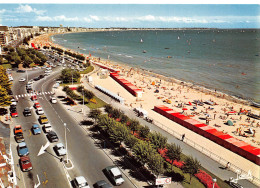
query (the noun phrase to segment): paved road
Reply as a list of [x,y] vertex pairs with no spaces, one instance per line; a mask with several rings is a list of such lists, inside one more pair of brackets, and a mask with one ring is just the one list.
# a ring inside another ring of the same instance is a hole
[[[71,169],[66,169],[64,163],[60,162],[60,158],[58,158],[52,148],[54,144],[52,144],[48,147],[47,152],[38,157],[37,157],[40,147],[46,143],[47,139],[44,133],[36,136],[31,134],[30,129],[33,123],[38,123],[37,119],[38,117],[32,109],[33,115],[29,117],[23,117],[22,112],[25,107],[29,107],[33,105],[28,96],[22,98],[26,92],[25,89],[25,83],[21,83],[14,81],[13,88],[13,92],[15,96],[20,95],[17,109],[20,117],[14,119],[13,126],[17,124],[21,124],[24,131],[25,140],[28,146],[33,167],[32,171],[25,173],[21,172],[18,166],[16,166],[16,170],[18,179],[18,185],[21,187],[32,187],[38,183],[37,175],[39,176],[41,184],[40,186],[51,187],[70,187],[70,180],[77,176],[81,175],[85,176],[91,186],[97,181],[103,179],[108,181],[107,178],[102,171],[104,168],[114,164],[111,160],[103,151],[95,141],[89,137],[89,133],[85,131],[79,126],[77,121],[64,109],[64,105],[59,103],[53,104],[49,103],[50,94],[42,95],[38,95],[38,100],[54,129],[57,133],[61,142],[65,144],[65,133],[64,122],[67,126],[68,157],[72,162],[74,167]],[[48,92],[52,91],[52,87],[54,83],[54,79],[58,77],[55,72],[46,78],[38,81],[33,84],[33,89],[37,91]],[[15,165],[18,165],[18,159],[16,148],[17,144],[14,139],[13,132],[11,136],[12,142],[12,150],[14,157]],[[38,75],[43,70],[37,70],[33,71],[28,71],[28,77],[30,79]],[[125,183],[119,187],[135,187],[124,175]],[[12,73],[15,80],[19,80],[21,77],[25,77],[25,73]],[[60,66],[57,70],[61,70]]]
[[[16,148],[17,144],[14,139],[13,134],[13,126],[11,129],[11,143],[18,180],[18,185],[21,187],[33,187],[38,182],[37,174],[41,182],[41,183],[49,187],[65,187],[69,187],[62,165],[57,158],[51,155],[43,155],[36,157],[42,145],[45,145],[47,141],[46,136],[42,133],[39,135],[32,135],[31,130],[33,123],[38,123],[38,117],[36,114],[34,109],[32,109],[32,116],[24,117],[22,112],[25,107],[31,107],[33,104],[28,97],[19,97],[18,102],[17,109],[19,117],[14,119],[13,120],[13,125],[21,124],[24,132],[24,136],[30,152],[29,156],[32,162],[33,170],[29,172],[22,173],[18,166],[17,166],[19,158],[17,154]],[[13,84],[13,91],[14,95],[21,95],[26,93],[25,88],[25,83],[17,82],[20,77],[24,77],[26,73],[12,73],[15,80]],[[34,71],[28,71],[28,75],[29,79],[37,76],[43,70],[38,70]],[[54,155],[54,151],[50,153]]]
[[[68,156],[72,162],[74,166],[74,168],[70,170],[67,170],[71,180],[76,176],[84,175],[88,181],[91,186],[97,181],[103,179],[108,180],[102,171],[104,168],[113,164],[111,160],[99,147],[94,141],[94,140],[89,137],[88,133],[83,130],[78,124],[78,123],[70,114],[65,108],[64,110],[64,105],[59,103],[55,104],[51,104],[47,95],[46,97],[40,98],[39,101],[43,108],[50,122],[57,133],[59,137],[61,142],[65,145],[65,130],[64,123],[68,124],[67,125],[67,130]],[[42,80],[34,86],[37,91],[51,91],[52,87],[54,83],[54,77],[50,76],[47,81]],[[125,177],[126,182],[119,187],[134,187],[130,181]]]

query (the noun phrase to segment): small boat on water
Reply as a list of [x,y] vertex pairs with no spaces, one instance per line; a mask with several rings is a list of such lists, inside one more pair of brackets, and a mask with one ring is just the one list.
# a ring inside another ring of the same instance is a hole
[[167,58],[172,58],[172,56],[167,56]]
[[179,35],[178,37],[178,41],[180,39]]
[[143,53],[146,53],[148,51],[144,50],[143,49]]
[[142,44],[143,42],[142,37],[140,41]]

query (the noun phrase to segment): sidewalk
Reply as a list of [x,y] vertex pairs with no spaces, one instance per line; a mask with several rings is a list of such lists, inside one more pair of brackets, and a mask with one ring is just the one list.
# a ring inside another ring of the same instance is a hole
[[[82,120],[93,120],[87,117],[87,116],[90,111],[90,110],[86,105],[84,106],[80,104],[79,104],[72,106],[64,104],[64,107],[78,123],[79,125]],[[138,181],[134,179],[127,175],[128,178],[138,187],[145,187],[150,185],[146,182],[144,182]],[[120,157],[117,157],[111,154],[113,152],[109,149],[106,149],[104,148],[102,149],[111,160],[115,161],[119,160]],[[172,184],[163,186],[166,188],[182,188],[184,187],[180,184],[175,182],[172,182]],[[63,90],[62,92],[62,87],[59,87],[59,88],[55,90],[55,95],[56,97],[61,96],[66,96],[66,94]],[[120,169],[122,170],[124,174],[129,174],[129,170],[127,169]],[[90,129],[86,126],[82,126],[82,127],[87,133],[89,130]],[[58,98],[58,99],[60,103],[64,103],[62,100]],[[82,111],[83,108],[83,113]]]

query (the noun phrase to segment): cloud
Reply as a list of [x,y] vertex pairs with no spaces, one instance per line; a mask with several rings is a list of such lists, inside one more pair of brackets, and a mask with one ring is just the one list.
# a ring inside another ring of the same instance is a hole
[[2,9],[1,11],[0,9],[0,14],[6,12],[6,9]]
[[53,21],[51,17],[47,16],[37,16],[36,19],[38,21]]
[[89,17],[91,17],[89,18],[95,21],[99,21],[101,19],[97,16],[90,15]]
[[155,16],[151,15],[135,16],[122,17],[114,16],[116,17],[110,16],[103,16],[105,17],[95,15],[91,15],[81,18],[77,17],[67,17],[64,15],[61,15],[52,17],[48,16],[37,16],[36,19],[38,21],[60,21],[71,22],[75,21],[82,22],[89,22],[87,23],[96,22],[106,21],[113,22],[148,22],[175,23],[196,24],[209,24],[216,23],[214,24],[227,23],[241,23],[260,22],[260,17],[258,16],[203,16],[186,17],[174,16]]
[[61,16],[50,17],[48,16],[37,16],[36,19],[38,21],[79,21],[79,18],[77,17],[67,17],[63,15],[59,15]]
[[45,13],[47,11],[45,10],[38,10],[35,8],[33,8],[29,5],[20,5],[18,6],[20,7],[16,8],[16,12],[21,13],[34,13],[38,15],[41,15]]

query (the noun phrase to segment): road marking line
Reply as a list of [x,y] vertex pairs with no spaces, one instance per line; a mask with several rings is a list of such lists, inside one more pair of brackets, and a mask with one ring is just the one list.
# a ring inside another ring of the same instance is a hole
[[17,96],[20,97],[20,95]]
[[50,94],[50,92],[47,93]]
[[29,130],[29,136],[33,135],[32,134],[31,130]]

